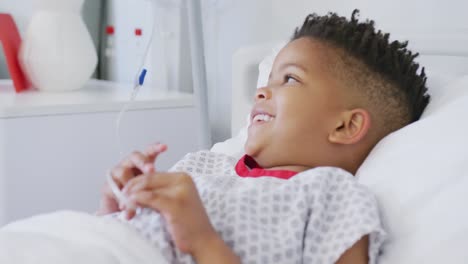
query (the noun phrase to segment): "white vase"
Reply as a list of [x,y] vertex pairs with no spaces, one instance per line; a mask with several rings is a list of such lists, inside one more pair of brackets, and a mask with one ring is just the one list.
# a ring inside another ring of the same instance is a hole
[[81,9],[85,0],[36,0],[36,11],[34,12],[20,48],[19,57],[23,70],[29,78],[33,86],[42,91],[65,91],[78,89],[84,86],[94,71],[97,64],[97,54],[90,35],[81,16]]

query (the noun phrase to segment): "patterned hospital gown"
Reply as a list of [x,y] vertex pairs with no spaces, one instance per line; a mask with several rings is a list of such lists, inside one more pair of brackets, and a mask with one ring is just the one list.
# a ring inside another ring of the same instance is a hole
[[[235,167],[237,160],[229,156],[207,151],[203,151],[187,155],[173,167],[170,171],[183,171],[192,175],[211,222],[223,239],[241,259],[244,264],[278,263],[311,263],[316,264],[335,263],[344,252],[365,235],[369,235],[370,246],[369,251],[370,263],[375,263],[385,235],[381,223],[375,198],[366,188],[358,184],[354,177],[342,169],[330,167],[319,167],[302,172],[287,180],[271,177],[241,177],[236,174]],[[169,263],[195,263],[191,256],[180,252],[173,244],[162,218],[159,214],[149,209],[143,209],[137,216],[127,222],[119,213],[110,216],[125,222],[136,229],[162,253]]]

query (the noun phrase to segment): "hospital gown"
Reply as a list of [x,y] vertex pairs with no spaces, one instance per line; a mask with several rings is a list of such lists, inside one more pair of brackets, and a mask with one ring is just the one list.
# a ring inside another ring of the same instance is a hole
[[[237,160],[229,156],[207,151],[203,151],[187,155],[173,167],[170,171],[184,171],[192,176],[211,222],[216,230],[227,244],[246,264],[275,263],[335,263],[343,253],[365,235],[369,235],[369,251],[370,263],[375,263],[385,236],[379,216],[376,200],[369,190],[358,184],[354,177],[342,169],[331,167],[319,167],[299,173],[287,180],[274,177],[240,177],[235,170]],[[143,209],[137,216],[130,220],[126,220],[118,213],[109,216],[120,220],[134,228],[160,251],[169,263],[194,263],[192,257],[179,251],[174,245],[162,217],[157,213],[149,209]]]

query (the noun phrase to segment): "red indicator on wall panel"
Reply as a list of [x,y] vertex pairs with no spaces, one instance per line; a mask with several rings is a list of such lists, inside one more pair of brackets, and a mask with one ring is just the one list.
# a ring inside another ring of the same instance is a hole
[[110,25],[106,27],[106,31],[107,35],[113,35],[115,32],[115,28],[111,25]]
[[135,31],[135,35],[138,36],[142,36],[142,29],[140,28],[136,28]]

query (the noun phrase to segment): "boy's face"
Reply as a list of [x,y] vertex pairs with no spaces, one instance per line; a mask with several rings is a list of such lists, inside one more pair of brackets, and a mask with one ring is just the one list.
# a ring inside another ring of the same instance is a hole
[[251,124],[248,130],[248,137],[245,147],[246,154],[250,155],[262,166],[266,168],[275,168],[286,167],[294,170],[295,165],[299,170],[327,164],[327,151],[331,146],[327,136],[337,127],[337,117],[345,107],[342,93],[329,72],[326,59],[331,50],[319,41],[307,38],[301,38],[293,41],[283,48],[274,61],[268,85],[257,90],[251,116]]

